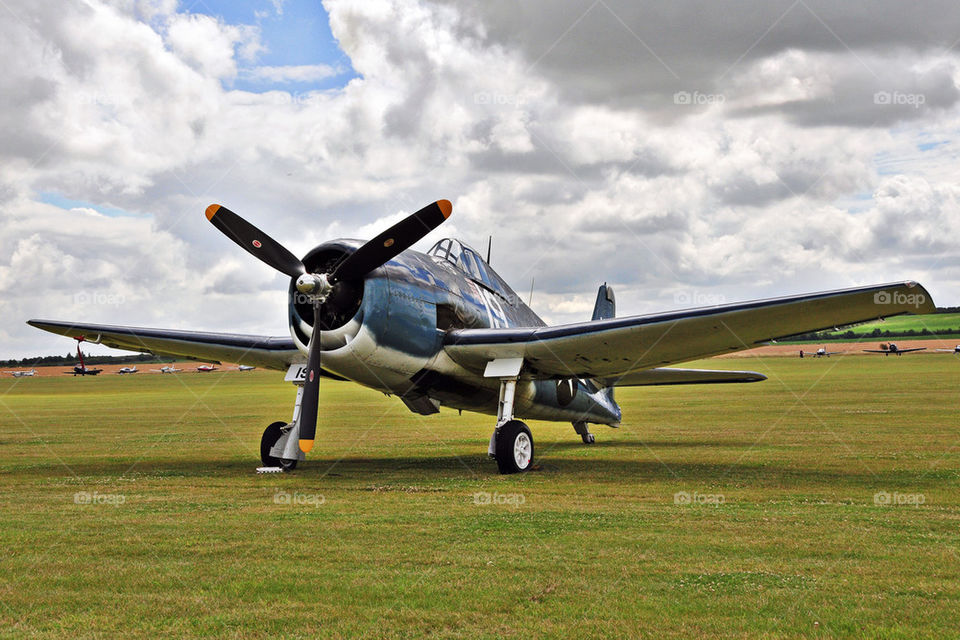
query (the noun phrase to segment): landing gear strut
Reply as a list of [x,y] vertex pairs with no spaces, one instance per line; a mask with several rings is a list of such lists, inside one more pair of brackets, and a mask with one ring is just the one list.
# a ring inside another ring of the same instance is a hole
[[522,363],[522,359],[505,359],[489,362],[485,375],[489,377],[499,377],[501,383],[498,410],[497,425],[491,437],[488,454],[496,460],[499,472],[505,474],[525,472],[532,467],[534,456],[534,444],[532,434],[526,424],[514,418],[514,401],[518,376]]
[[270,424],[263,433],[260,448],[261,460],[264,466],[258,472],[269,472],[279,470],[286,472],[294,470],[298,462],[305,459],[305,455],[299,448],[299,425],[304,389],[303,367],[292,366],[285,379],[294,383],[297,388],[296,400],[292,418],[289,423],[281,421]]
[[265,430],[262,435],[260,448],[261,460],[265,467],[277,467],[281,468],[285,471],[293,471],[299,461],[295,459],[291,460],[278,457],[272,456],[270,452],[273,447],[277,444],[279,440],[289,432],[291,425],[283,421],[279,421],[270,424]]

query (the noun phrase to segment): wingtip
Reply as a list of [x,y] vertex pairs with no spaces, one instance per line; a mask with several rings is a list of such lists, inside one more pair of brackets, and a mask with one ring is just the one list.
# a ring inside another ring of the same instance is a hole
[[220,205],[216,204],[211,204],[206,208],[205,213],[207,219],[212,221],[212,219],[220,209]]
[[443,199],[438,201],[437,200],[437,205],[441,211],[445,219],[449,218],[452,212],[452,204],[449,200]]

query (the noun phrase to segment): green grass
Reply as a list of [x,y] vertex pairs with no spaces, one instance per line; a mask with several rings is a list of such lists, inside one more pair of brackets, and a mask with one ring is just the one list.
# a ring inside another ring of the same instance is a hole
[[[449,411],[428,418],[410,414],[398,400],[343,383],[323,383],[320,438],[308,462],[293,474],[256,476],[259,435],[266,424],[290,413],[294,390],[276,373],[77,378],[3,379],[0,383],[0,544],[0,637],[516,637],[765,637],[941,638],[955,636],[960,592],[960,358],[944,356],[888,359],[852,355],[825,360],[765,358],[742,363],[771,377],[761,384],[617,390],[626,417],[620,431],[596,426],[597,445],[584,447],[569,425],[532,422],[540,471],[502,477],[485,454],[492,418]],[[919,505],[876,505],[877,492],[896,494]],[[75,504],[75,493],[97,494],[100,504]],[[498,496],[493,504],[476,504],[476,494]],[[693,504],[675,504],[678,491],[690,496]],[[692,366],[723,367],[727,362],[709,361]]]
[[[911,331],[916,332],[915,339],[937,339],[952,340],[960,338],[960,313],[945,313],[941,314],[913,315],[896,316],[887,319],[844,328],[837,331],[824,332],[826,336],[841,336],[852,331],[859,339],[876,340],[879,338],[870,335],[874,330],[886,331],[895,336],[904,332]],[[925,330],[933,332],[942,331],[947,333],[936,335],[920,335]],[[784,341],[788,342],[800,342],[802,341]],[[803,342],[817,342],[808,340]]]

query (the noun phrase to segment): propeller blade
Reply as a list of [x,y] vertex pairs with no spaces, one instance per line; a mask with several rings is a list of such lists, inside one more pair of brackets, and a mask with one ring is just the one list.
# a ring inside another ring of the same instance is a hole
[[212,204],[206,208],[206,217],[213,225],[242,248],[266,264],[291,277],[296,277],[306,272],[305,267],[297,257],[279,243],[250,223],[225,207],[216,204]]
[[[319,407],[319,393],[321,358],[321,350],[322,352],[319,322],[315,327],[309,343],[307,371],[299,419],[300,424],[299,437],[299,449],[305,453],[309,452],[312,448],[314,443]],[[320,316],[319,305],[314,305],[316,319]]]
[[330,281],[355,280],[362,279],[365,275],[384,264],[414,244],[446,220],[452,212],[452,204],[447,200],[439,200],[410,215],[363,245],[336,268],[330,277]]

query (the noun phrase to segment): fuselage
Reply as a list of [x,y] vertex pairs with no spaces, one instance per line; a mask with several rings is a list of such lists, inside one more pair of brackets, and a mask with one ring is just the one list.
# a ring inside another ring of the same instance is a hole
[[[526,327],[546,325],[472,249],[453,239],[439,242],[427,253],[408,250],[369,274],[363,282],[355,312],[344,314],[321,333],[323,371],[402,398],[413,412],[434,414],[439,406],[497,415],[500,379],[483,377],[483,371],[468,370],[448,357],[443,349],[446,332],[452,329]],[[515,399],[517,417],[536,419],[581,421],[608,424],[619,423],[621,413],[609,390],[585,379],[537,380],[526,378],[521,374]],[[290,320],[292,337],[300,350],[305,354],[313,329],[313,314],[308,304],[298,303],[295,289],[291,286]],[[341,240],[320,245],[304,258],[304,264],[326,259],[328,255],[349,253],[361,244],[357,241]]]

